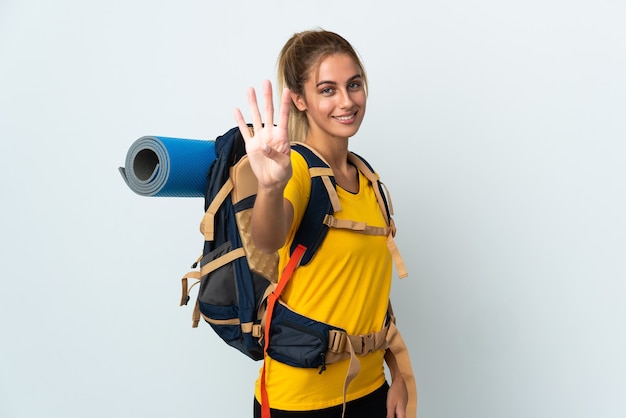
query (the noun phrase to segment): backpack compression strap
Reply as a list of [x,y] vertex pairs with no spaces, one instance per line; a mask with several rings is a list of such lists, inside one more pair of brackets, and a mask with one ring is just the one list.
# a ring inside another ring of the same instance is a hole
[[214,235],[215,215],[222,204],[230,194],[234,187],[232,179],[229,177],[225,182],[209,205],[201,222],[200,226],[201,232],[204,236],[205,241],[214,241]]

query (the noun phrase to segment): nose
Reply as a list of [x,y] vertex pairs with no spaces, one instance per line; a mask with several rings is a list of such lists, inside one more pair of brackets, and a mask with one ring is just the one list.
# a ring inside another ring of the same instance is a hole
[[354,102],[350,94],[347,90],[343,89],[340,91],[339,98],[339,107],[345,109],[345,108],[349,108],[352,106]]

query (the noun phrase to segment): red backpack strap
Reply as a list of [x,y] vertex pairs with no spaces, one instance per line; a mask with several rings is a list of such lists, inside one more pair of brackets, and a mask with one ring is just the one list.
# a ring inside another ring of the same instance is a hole
[[[266,322],[264,340],[264,358],[267,354],[267,350],[269,345],[269,341],[271,322],[274,307],[287,283],[291,278],[295,270],[299,266],[306,249],[303,245],[299,244],[291,255],[290,259],[283,272],[274,291],[268,297],[268,303],[266,317]],[[270,418],[270,411],[269,402],[266,385],[266,364],[264,359],[261,375],[260,387],[261,395],[262,418]]]

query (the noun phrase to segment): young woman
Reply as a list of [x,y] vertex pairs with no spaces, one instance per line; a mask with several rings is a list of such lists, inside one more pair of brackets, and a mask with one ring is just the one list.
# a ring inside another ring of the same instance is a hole
[[[328,31],[314,30],[295,34],[284,46],[279,57],[279,85],[283,87],[277,121],[275,125],[271,82],[263,83],[263,108],[259,107],[254,89],[249,89],[248,96],[254,135],[250,134],[241,111],[235,109],[235,118],[245,140],[249,161],[258,181],[258,190],[251,221],[251,233],[256,246],[267,252],[279,251],[280,258],[279,272],[284,268],[289,258],[290,246],[307,204],[311,187],[307,163],[299,153],[291,151],[290,141],[304,142],[320,154],[333,170],[342,210],[334,215],[338,218],[357,220],[372,225],[385,226],[385,221],[370,183],[348,159],[349,139],[357,133],[365,115],[367,96],[367,79],[362,63],[352,46],[341,36]],[[341,328],[354,335],[366,334],[380,330],[386,316],[391,282],[392,262],[385,237],[361,234],[331,228],[312,261],[297,269],[281,297],[293,309],[300,314]],[[266,356],[266,385],[273,417],[342,417],[347,360],[327,365],[323,374],[314,368],[292,367]],[[345,417],[406,417],[407,388],[394,356],[389,350],[377,350],[360,358],[360,371],[347,388]],[[261,417],[260,377],[256,384],[255,417]],[[388,366],[392,380],[390,385],[385,381],[384,360]]]

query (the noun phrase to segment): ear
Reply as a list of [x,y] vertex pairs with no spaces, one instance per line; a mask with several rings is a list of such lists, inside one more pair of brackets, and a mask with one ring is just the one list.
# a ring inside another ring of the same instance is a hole
[[299,111],[304,111],[307,109],[306,102],[303,96],[299,95],[296,94],[292,92],[291,94],[291,98],[294,104]]

